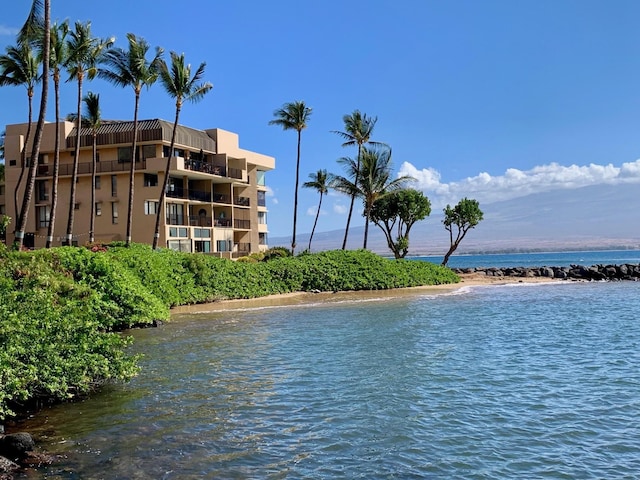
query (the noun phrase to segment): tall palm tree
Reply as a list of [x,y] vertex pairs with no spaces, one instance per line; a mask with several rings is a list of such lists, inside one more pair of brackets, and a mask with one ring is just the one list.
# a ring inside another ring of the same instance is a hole
[[66,37],[69,31],[69,26],[67,20],[60,24],[54,24],[51,28],[51,32],[50,65],[52,77],[54,82],[55,112],[56,119],[54,149],[54,160],[53,164],[51,206],[49,223],[46,244],[46,248],[50,248],[53,244],[53,236],[57,214],[58,193],[60,154],[60,92],[61,68],[67,60],[68,51],[67,46]]
[[24,175],[27,169],[26,154],[28,144],[31,138],[31,131],[33,116],[33,98],[36,86],[39,82],[41,78],[39,70],[39,62],[29,42],[24,42],[16,46],[7,47],[5,54],[0,56],[0,86],[22,86],[26,87],[28,100],[28,119],[27,130],[21,154],[21,171],[14,192],[14,203],[15,207],[16,229],[19,223],[18,218],[19,191],[21,188]]
[[296,240],[297,214],[299,182],[300,153],[301,139],[301,131],[307,127],[307,123],[312,113],[312,108],[306,106],[305,101],[296,101],[285,103],[282,107],[274,111],[274,119],[269,122],[270,125],[276,125],[280,126],[285,130],[297,130],[297,153],[294,198],[293,226],[292,243],[292,254],[295,254]]
[[158,79],[158,65],[164,50],[156,46],[154,57],[149,62],[146,57],[150,47],[144,39],[136,37],[133,33],[127,33],[129,48],[126,52],[123,48],[111,48],[106,52],[102,61],[107,65],[107,69],[102,69],[98,72],[101,77],[118,86],[125,88],[129,86],[133,87],[135,96],[132,156],[129,179],[129,197],[126,236],[126,245],[130,245],[132,232],[135,166],[137,148],[138,116],[140,94],[143,87],[149,88]]
[[82,121],[81,109],[82,101],[82,87],[85,77],[91,81],[98,73],[97,65],[104,50],[113,44],[113,39],[102,40],[92,36],[91,31],[91,23],[76,22],[74,30],[69,31],[69,37],[67,41],[68,53],[65,66],[69,74],[69,81],[76,80],[78,85],[77,102],[77,118],[76,139],[71,182],[68,220],[66,236],[66,244],[72,245],[74,217],[76,198],[76,186],[81,137],[80,133]]
[[[364,208],[365,226],[363,248],[367,249],[368,231],[371,215],[371,210],[375,201],[390,193],[406,187],[407,183],[415,179],[406,175],[392,180],[391,149],[387,147],[363,147],[361,151],[360,162],[350,158],[342,158],[337,161],[345,167],[348,176],[334,176],[330,186],[340,192],[362,199]],[[352,178],[357,180],[353,182]]]
[[[21,209],[17,219],[19,224],[16,230],[15,243],[20,247],[23,243],[27,219],[35,185],[40,148],[45,120],[48,96],[49,74],[50,39],[50,0],[33,0],[31,13],[21,32],[26,43],[30,41],[35,43],[39,42],[42,46],[42,87],[40,108],[33,141],[30,167],[28,173],[26,186]],[[39,18],[43,19],[40,25]]]
[[[344,115],[343,120],[345,128],[345,132],[335,131],[332,132],[341,136],[345,141],[342,145],[343,147],[357,145],[358,149],[357,156],[357,167],[355,174],[354,183],[358,184],[358,179],[360,159],[363,145],[367,144],[376,145],[384,145],[383,143],[370,141],[370,137],[377,121],[377,117],[369,117],[356,109],[349,115]],[[344,251],[346,248],[349,230],[354,204],[355,196],[351,195],[350,204],[342,247]]]
[[85,114],[83,118],[83,125],[91,130],[92,140],[92,166],[91,171],[92,175],[91,179],[92,183],[91,192],[91,209],[89,235],[89,242],[93,243],[95,239],[94,237],[95,225],[95,191],[96,171],[97,149],[97,133],[102,121],[101,116],[99,95],[89,91],[83,99],[85,106]]
[[167,159],[163,184],[157,208],[156,221],[153,242],[153,249],[158,248],[160,222],[165,196],[167,190],[172,157],[174,152],[175,140],[179,119],[180,111],[185,100],[197,104],[214,86],[209,82],[202,83],[206,64],[202,62],[193,75],[191,73],[191,64],[185,64],[184,54],[170,52],[171,66],[169,67],[163,59],[159,61],[159,74],[161,83],[169,96],[175,99],[176,108],[169,153]]
[[330,175],[328,174],[326,169],[320,169],[315,173],[309,174],[310,181],[304,183],[302,187],[315,189],[320,195],[319,203],[309,241],[308,249],[311,250],[312,239],[315,231],[321,208],[323,197],[328,191],[330,181]]

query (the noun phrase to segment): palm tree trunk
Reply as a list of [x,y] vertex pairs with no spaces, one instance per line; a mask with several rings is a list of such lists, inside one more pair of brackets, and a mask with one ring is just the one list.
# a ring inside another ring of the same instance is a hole
[[78,172],[79,154],[80,156],[81,126],[82,122],[81,117],[82,91],[82,83],[83,75],[81,72],[78,76],[78,99],[77,97],[76,139],[75,152],[73,162],[70,195],[68,221],[67,225],[66,240],[66,245],[72,245],[74,219],[76,195],[76,184]]
[[53,236],[55,229],[56,211],[57,207],[58,193],[59,165],[60,161],[60,143],[59,138],[60,124],[59,101],[59,73],[54,78],[55,101],[56,121],[55,134],[54,157],[52,185],[52,199],[49,223],[46,244],[46,248],[51,248],[53,243]]
[[20,226],[16,235],[16,242],[21,246],[23,242],[26,223],[34,189],[39,157],[41,142],[45,120],[47,103],[49,78],[50,35],[50,0],[44,0],[44,24],[43,57],[43,73],[41,99],[39,117],[35,132],[32,153],[32,160],[27,179],[27,185],[20,214]]
[[312,240],[316,227],[319,216],[322,203],[323,195],[322,191],[321,193],[320,191],[320,197],[319,204],[311,234],[310,236],[308,249],[311,250],[311,246]]
[[369,227],[370,219],[370,207],[367,207],[365,222],[364,237],[363,245],[363,249],[367,249],[367,244]]
[[153,243],[153,247],[154,251],[158,247],[159,237],[159,232],[161,215],[164,209],[164,204],[166,192],[168,186],[168,182],[171,164],[171,159],[173,155],[174,146],[180,111],[181,107],[179,101],[176,104],[176,112],[171,141],[170,146],[170,150],[166,165],[165,174],[157,209],[155,229]]
[[[344,237],[342,246],[342,250],[346,250],[348,236],[353,209],[356,196],[354,193],[351,197],[350,205]],[[358,185],[360,169],[361,145],[362,144],[358,144],[358,148],[357,167],[356,175],[353,183],[357,186]]]
[[26,158],[26,154],[32,126],[32,100],[33,94],[29,93],[28,110],[28,124],[24,144],[21,153],[21,170],[14,192],[15,220],[15,226],[17,232],[20,222],[18,206],[19,202],[19,191],[21,187],[24,175],[27,169]]
[[292,255],[295,255],[296,239],[297,218],[298,200],[299,176],[300,156],[301,134],[301,130],[298,130],[297,152],[296,173],[295,180],[294,203],[293,225],[292,244]]
[[138,113],[140,93],[136,90],[135,95],[134,124],[132,154],[132,158],[129,175],[129,192],[126,237],[126,245],[129,246],[131,242],[132,236],[133,208],[135,181],[135,167],[137,144],[138,118]]
[[93,140],[92,145],[92,170],[91,183],[92,181],[91,190],[91,205],[89,236],[89,242],[92,243],[94,242],[95,222],[95,191],[96,169],[97,147],[97,132],[94,130],[92,137]]

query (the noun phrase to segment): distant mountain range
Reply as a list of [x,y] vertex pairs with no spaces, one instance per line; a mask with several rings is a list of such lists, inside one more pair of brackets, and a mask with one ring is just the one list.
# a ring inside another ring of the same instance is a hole
[[[479,205],[484,213],[484,220],[467,234],[457,253],[482,253],[583,250],[640,248],[640,184],[603,185],[605,184],[574,189],[565,189],[533,194],[511,200]],[[415,224],[410,234],[410,255],[444,254],[449,246],[448,233],[442,224],[442,212],[438,210],[425,220]],[[314,233],[312,251],[336,249],[341,247],[344,229]],[[378,253],[386,254],[390,253],[381,230],[376,225],[370,225],[368,248]],[[364,227],[357,227],[350,230],[348,247],[352,249],[362,247]],[[269,237],[270,246],[289,246],[291,237]],[[298,235],[298,250],[306,248],[310,236],[306,233]]]

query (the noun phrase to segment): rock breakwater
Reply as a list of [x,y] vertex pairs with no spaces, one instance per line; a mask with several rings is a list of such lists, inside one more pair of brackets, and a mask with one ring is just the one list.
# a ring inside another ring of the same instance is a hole
[[451,269],[458,274],[469,274],[473,273],[496,277],[514,277],[525,278],[540,277],[573,280],[592,281],[640,281],[640,264],[622,264],[620,265],[594,265],[590,266],[578,265],[571,265],[567,267],[551,267],[547,266],[537,267],[506,267],[502,268],[492,267],[457,268]]

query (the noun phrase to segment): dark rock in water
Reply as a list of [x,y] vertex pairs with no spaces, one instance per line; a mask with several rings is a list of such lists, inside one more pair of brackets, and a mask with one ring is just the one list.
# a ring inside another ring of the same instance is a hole
[[488,276],[497,277],[542,277],[562,279],[568,279],[588,281],[618,281],[623,280],[640,281],[640,265],[624,264],[622,265],[594,265],[589,267],[581,265],[572,265],[568,267],[514,267],[498,268],[494,267],[486,268],[457,268],[451,269],[456,273],[460,274],[473,273],[483,273]]
[[30,434],[25,432],[19,432],[12,434],[6,435],[0,438],[0,455],[12,460],[19,460],[26,457],[28,452],[32,451],[35,445],[34,441]]

